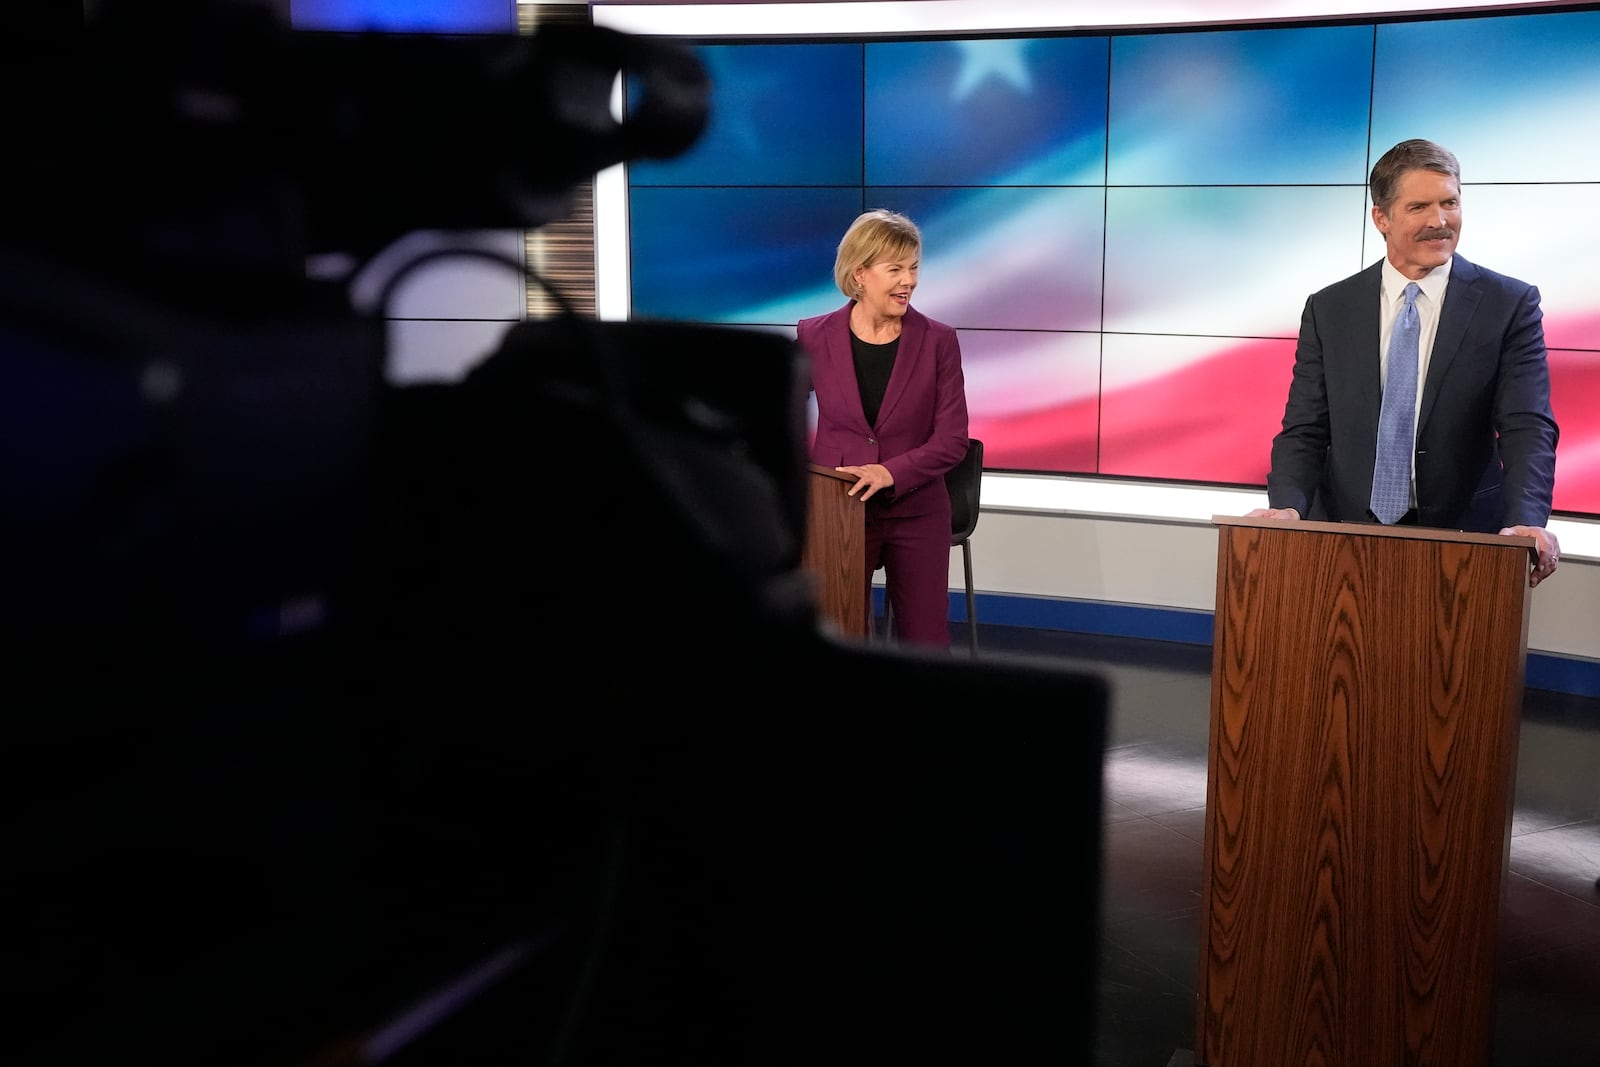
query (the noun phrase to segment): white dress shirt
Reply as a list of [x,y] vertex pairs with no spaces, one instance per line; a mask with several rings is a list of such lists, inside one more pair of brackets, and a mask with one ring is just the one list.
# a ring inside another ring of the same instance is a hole
[[[1414,434],[1419,418],[1425,383],[1445,292],[1448,285],[1453,257],[1420,279],[1405,278],[1386,257],[1382,266],[1380,325],[1380,371],[1385,381],[1387,377],[1389,345],[1393,327],[1404,302],[1404,288],[1415,279],[1421,291],[1415,302],[1420,328],[1416,392],[1413,419]],[[1413,447],[1411,502],[1415,506],[1415,451]]]

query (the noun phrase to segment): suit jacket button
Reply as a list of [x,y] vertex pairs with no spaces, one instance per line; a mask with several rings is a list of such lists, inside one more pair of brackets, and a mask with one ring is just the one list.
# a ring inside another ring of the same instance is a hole
[[869,436],[866,442],[873,445],[877,444],[875,438]]

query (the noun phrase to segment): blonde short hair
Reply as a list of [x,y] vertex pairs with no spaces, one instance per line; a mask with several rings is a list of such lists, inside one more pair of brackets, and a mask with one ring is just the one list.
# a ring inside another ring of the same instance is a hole
[[922,242],[920,231],[914,222],[903,214],[883,209],[874,209],[861,214],[852,222],[838,245],[834,274],[836,283],[843,294],[851,300],[860,293],[853,276],[856,270],[880,262],[905,258],[911,254],[920,253]]

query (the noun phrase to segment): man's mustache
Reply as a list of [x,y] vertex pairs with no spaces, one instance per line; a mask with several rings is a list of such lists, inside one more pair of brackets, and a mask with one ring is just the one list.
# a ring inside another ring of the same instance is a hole
[[1447,228],[1420,231],[1418,235],[1418,239],[1423,241],[1447,239],[1452,239],[1455,235],[1454,230]]

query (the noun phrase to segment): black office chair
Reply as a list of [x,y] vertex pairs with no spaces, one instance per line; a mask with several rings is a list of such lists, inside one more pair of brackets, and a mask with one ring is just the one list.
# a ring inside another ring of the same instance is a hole
[[970,437],[968,449],[964,459],[946,474],[946,482],[952,505],[952,547],[961,547],[963,554],[966,611],[970,651],[975,655],[978,641],[974,586],[970,539],[979,520],[984,449],[982,440]]
[[[975,530],[980,512],[981,486],[984,446],[978,438],[969,438],[968,450],[963,459],[945,475],[945,479],[951,502],[952,529],[951,546],[962,548],[965,585],[965,598],[969,648],[973,655],[977,654],[978,636],[970,538]],[[892,607],[885,599],[884,632],[890,636],[893,632]]]

